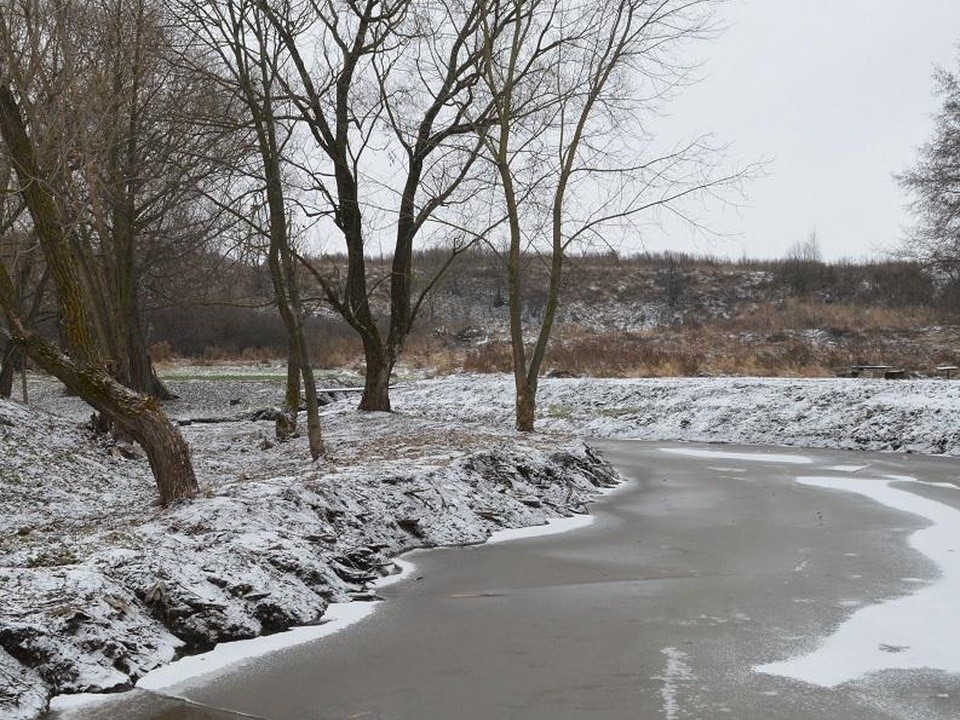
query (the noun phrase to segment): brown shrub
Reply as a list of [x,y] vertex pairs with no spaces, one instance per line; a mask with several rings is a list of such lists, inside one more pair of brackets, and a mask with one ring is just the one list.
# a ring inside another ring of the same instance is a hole
[[167,362],[171,361],[177,357],[175,352],[171,343],[167,341],[162,341],[151,344],[148,350],[148,354],[153,362]]

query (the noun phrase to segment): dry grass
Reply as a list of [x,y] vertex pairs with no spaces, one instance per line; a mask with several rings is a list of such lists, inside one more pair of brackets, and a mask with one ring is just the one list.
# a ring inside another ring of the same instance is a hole
[[927,307],[892,308],[844,303],[827,303],[816,299],[788,298],[782,303],[768,302],[741,306],[735,316],[729,320],[716,323],[721,327],[730,331],[772,333],[802,330],[819,329],[832,334],[909,331],[934,325],[938,322],[940,314]]
[[[857,364],[885,364],[927,374],[938,364],[960,364],[960,327],[936,325],[942,318],[935,310],[921,306],[894,308],[843,302],[827,302],[818,297],[789,297],[780,301],[741,302],[726,318],[635,332],[602,333],[580,324],[558,327],[548,352],[544,369],[602,377],[646,377],[720,375],[784,376],[830,376]],[[427,326],[409,337],[401,362],[408,368],[446,374],[457,372],[506,372],[512,370],[509,343],[501,337],[478,345],[458,339],[449,326],[440,334]],[[313,330],[311,348],[313,362],[318,369],[348,368],[363,372],[363,349],[356,334],[329,323]],[[284,353],[268,348],[249,348],[238,354],[215,344],[204,352],[200,364],[281,359]],[[174,354],[169,343],[158,343],[150,349],[156,361],[172,360]]]
[[213,365],[231,361],[250,362],[264,362],[283,359],[285,355],[270,347],[248,347],[239,352],[220,346],[214,345],[206,348],[201,357],[194,361],[199,365]]
[[[768,303],[745,305],[731,318],[704,324],[663,328],[637,333],[596,334],[582,327],[560,328],[548,352],[545,369],[584,375],[615,377],[648,377],[714,375],[740,375],[802,377],[831,376],[856,364],[885,364],[927,374],[939,363],[956,363],[960,356],[960,328],[934,326],[938,315],[926,308],[907,308],[900,310],[844,304],[830,304],[814,300],[789,299],[781,304]],[[491,342],[464,352],[463,369],[474,372],[501,372],[510,370],[510,354],[507,342]]]
[[[230,362],[264,362],[284,359],[284,355],[273,348],[265,347],[248,347],[238,351],[218,345],[211,345],[204,349],[203,353],[198,357],[191,358],[191,362],[202,366],[206,366]],[[163,364],[185,359],[175,352],[170,342],[160,341],[149,346],[149,353],[154,363]]]

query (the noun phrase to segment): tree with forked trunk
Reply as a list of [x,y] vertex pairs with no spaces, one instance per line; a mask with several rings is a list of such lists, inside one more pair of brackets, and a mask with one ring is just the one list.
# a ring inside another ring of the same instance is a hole
[[288,370],[283,412],[277,420],[276,433],[278,440],[284,441],[296,432],[301,398],[301,379],[304,392],[309,448],[314,461],[325,454],[320,423],[316,383],[304,326],[304,312],[298,275],[298,262],[291,235],[292,204],[288,200],[284,148],[292,134],[289,123],[285,123],[277,109],[282,100],[277,97],[278,45],[275,32],[256,0],[226,0],[216,3],[193,0],[177,0],[181,19],[193,39],[206,50],[211,61],[204,65],[217,83],[239,98],[244,109],[245,125],[252,136],[255,159],[239,172],[247,182],[254,184],[254,196],[265,198],[258,210],[267,217],[263,224],[247,218],[255,233],[268,238],[266,256],[276,304],[288,335]]
[[[257,0],[276,32],[284,52],[275,61],[290,71],[277,73],[277,80],[310,140],[309,159],[300,163],[310,191],[307,212],[322,220],[320,230],[340,237],[346,250],[346,265],[302,257],[327,303],[360,335],[366,366],[360,409],[390,411],[390,377],[424,301],[453,259],[469,245],[454,218],[474,191],[475,167],[480,147],[475,125],[489,122],[489,102],[479,90],[481,4],[472,0],[425,5],[403,0],[348,2],[337,0],[304,0],[279,3]],[[416,242],[449,247],[447,261],[434,273],[418,282],[413,262]],[[376,277],[366,259],[381,247],[389,247],[392,257],[388,276]],[[388,288],[388,309],[381,312],[374,297],[379,288]]]

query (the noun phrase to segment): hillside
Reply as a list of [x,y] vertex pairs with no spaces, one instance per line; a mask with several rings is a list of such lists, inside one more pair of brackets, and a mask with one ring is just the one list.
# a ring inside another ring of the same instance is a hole
[[[960,331],[956,324],[956,288],[936,281],[914,262],[826,263],[804,260],[723,262],[712,259],[667,254],[620,258],[613,255],[592,255],[571,259],[563,280],[563,302],[546,367],[570,374],[617,377],[723,375],[832,376],[859,364],[885,364],[926,376],[939,364],[960,364]],[[461,370],[484,372],[509,370],[507,296],[503,268],[496,254],[476,251],[454,265],[427,299],[403,360],[408,367],[443,373]],[[222,306],[153,313],[153,339],[160,358],[181,355],[218,360],[234,357],[265,358],[284,356],[283,330],[267,297],[260,297],[255,309]],[[358,366],[362,358],[355,334],[328,308],[317,302],[310,326],[314,357],[322,368]],[[538,257],[528,257],[523,320],[529,329],[539,323],[545,302],[547,274]],[[443,259],[435,252],[418,256],[418,277],[430,278]],[[387,312],[386,283],[370,283],[379,289],[372,299],[382,313]],[[379,263],[386,278],[387,259]]]

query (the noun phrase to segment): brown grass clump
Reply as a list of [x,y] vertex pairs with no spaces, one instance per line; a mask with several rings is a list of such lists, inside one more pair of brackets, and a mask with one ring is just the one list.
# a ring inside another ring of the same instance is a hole
[[205,366],[233,362],[265,362],[284,359],[284,354],[272,348],[264,347],[248,347],[238,352],[234,350],[217,345],[206,347],[201,357],[194,360],[198,365]]
[[726,321],[721,321],[717,324],[725,329],[746,332],[778,333],[793,330],[821,329],[829,333],[838,334],[873,332],[908,331],[935,325],[938,320],[938,313],[927,307],[890,308],[879,306],[869,306],[846,303],[827,303],[820,300],[804,298],[788,298],[781,303],[768,302],[756,304],[742,305],[735,316]]

